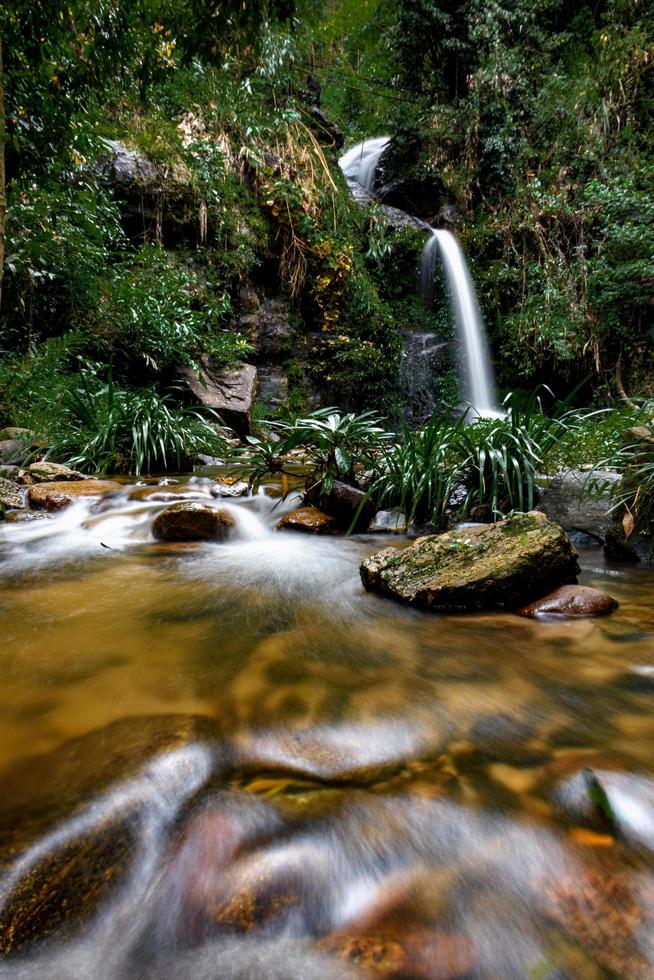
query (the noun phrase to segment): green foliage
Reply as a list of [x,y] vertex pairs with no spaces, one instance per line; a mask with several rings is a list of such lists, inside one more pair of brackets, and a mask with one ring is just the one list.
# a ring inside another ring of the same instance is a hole
[[47,456],[88,472],[101,473],[120,472],[138,475],[144,472],[188,468],[197,454],[220,455],[225,449],[224,440],[210,423],[196,412],[175,407],[170,399],[149,389],[121,389],[116,387],[110,377],[106,384],[98,384],[95,376],[83,371],[65,393],[56,416],[46,435],[48,441]]
[[452,497],[459,483],[460,459],[459,445],[465,425],[465,419],[453,420],[448,416],[435,413],[424,427],[414,431],[405,426],[400,439],[385,449],[375,467],[375,476],[368,492],[379,507],[398,507],[406,514],[410,522],[416,519],[437,527],[442,526]]
[[109,275],[101,284],[102,303],[88,328],[94,339],[104,344],[107,352],[118,357],[122,364],[144,362],[151,370],[159,371],[181,364],[197,365],[198,354],[205,352],[224,362],[237,360],[249,352],[248,344],[239,336],[222,328],[226,314],[232,309],[227,291],[217,293],[210,290],[206,283],[201,287],[198,275],[179,265],[160,246],[147,245],[112,268]]
[[336,479],[355,484],[355,467],[372,466],[380,449],[390,438],[376,413],[369,411],[359,414],[349,413],[343,414],[333,407],[318,410],[303,418],[298,418],[292,423],[281,421],[269,421],[264,425],[279,436],[276,442],[249,437],[248,442],[252,447],[236,453],[241,470],[256,487],[268,475],[291,473],[298,462],[288,455],[300,446],[303,451],[303,465],[309,466],[312,482],[321,483],[325,493],[329,493]]

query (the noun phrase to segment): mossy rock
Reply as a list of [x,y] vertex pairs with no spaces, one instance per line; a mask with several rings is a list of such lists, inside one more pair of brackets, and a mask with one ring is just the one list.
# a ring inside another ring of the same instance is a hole
[[533,512],[508,518],[498,523],[465,528],[417,539],[413,545],[403,550],[386,549],[364,560],[359,571],[366,589],[411,605],[434,610],[459,611],[498,607],[515,607],[547,593],[560,585],[575,582],[579,570],[576,551],[561,527],[547,520],[543,514]]

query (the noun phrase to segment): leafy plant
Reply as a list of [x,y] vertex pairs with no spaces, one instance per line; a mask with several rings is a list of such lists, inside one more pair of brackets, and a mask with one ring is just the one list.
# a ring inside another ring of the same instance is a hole
[[443,524],[450,501],[461,481],[461,442],[466,422],[464,418],[454,420],[447,415],[435,413],[424,427],[414,431],[404,425],[400,439],[384,450],[375,468],[376,474],[368,491],[379,507],[398,507],[407,514],[409,522],[418,519],[437,527]]

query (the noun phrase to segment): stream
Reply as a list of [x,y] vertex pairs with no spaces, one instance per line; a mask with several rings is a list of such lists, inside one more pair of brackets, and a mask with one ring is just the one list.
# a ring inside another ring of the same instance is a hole
[[[600,551],[582,550],[580,582],[612,592],[621,605],[609,619],[533,621],[503,612],[458,616],[422,614],[364,592],[357,571],[362,557],[407,540],[382,536],[316,537],[275,530],[276,521],[295,504],[269,487],[258,495],[224,503],[209,496],[211,470],[170,487],[129,486],[99,502],[83,498],[52,518],[0,527],[0,714],[0,978],[74,980],[383,977],[432,980],[451,978],[654,978],[654,578],[646,568],[607,565]],[[166,544],[154,541],[150,529],[169,492],[229,510],[236,532],[228,543]],[[611,819],[593,793],[591,771],[600,777],[610,800]]]

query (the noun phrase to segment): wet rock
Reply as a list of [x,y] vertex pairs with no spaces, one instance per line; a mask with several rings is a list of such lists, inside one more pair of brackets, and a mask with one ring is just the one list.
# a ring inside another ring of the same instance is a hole
[[338,528],[338,523],[334,517],[326,514],[312,506],[306,506],[298,509],[284,516],[277,524],[277,528],[281,530],[292,530],[315,534],[325,534],[334,533]]
[[286,297],[265,297],[262,303],[259,314],[259,328],[256,346],[258,355],[265,359],[274,359],[288,354],[290,350],[293,331],[290,321],[290,308]]
[[566,820],[596,829],[612,828],[633,843],[654,851],[654,780],[637,774],[606,769],[585,768],[557,784],[553,792],[553,800]]
[[12,510],[5,513],[5,521],[8,523],[25,523],[47,519],[47,513],[40,511],[35,511],[23,509]]
[[179,502],[168,507],[157,516],[152,527],[152,533],[157,540],[172,542],[208,540],[225,540],[229,535],[234,525],[234,520],[226,511],[218,510],[196,502]]
[[403,534],[407,533],[408,527],[407,517],[403,512],[396,508],[396,509],[378,511],[374,516],[368,528],[369,533],[398,533]]
[[279,365],[260,365],[258,369],[258,384],[257,401],[270,410],[279,411],[288,403],[288,378],[283,368]]
[[0,776],[0,866],[3,872],[3,901],[0,910],[0,951],[4,954],[15,953],[46,938],[59,939],[81,931],[96,914],[100,906],[126,885],[156,839],[182,804],[208,779],[214,761],[210,741],[215,738],[215,728],[205,719],[181,715],[128,718],[71,741],[51,753],[19,761]]
[[247,483],[243,481],[230,481],[226,479],[218,479],[213,481],[211,488],[211,492],[212,496],[222,498],[236,498],[246,496],[249,491],[249,487]]
[[559,475],[551,481],[545,489],[536,509],[543,512],[551,520],[561,525],[566,531],[586,534],[594,543],[603,544],[607,533],[612,525],[612,519],[608,512],[612,505],[611,490],[620,477],[614,471],[597,471],[593,473],[572,470]]
[[465,937],[417,926],[407,925],[404,929],[390,928],[358,934],[354,932],[342,932],[319,942],[318,948],[338,957],[342,962],[356,969],[362,977],[399,979],[407,976],[417,980],[455,980],[469,975],[477,962],[472,942]]
[[190,496],[196,496],[198,492],[183,488],[168,488],[164,486],[155,485],[157,486],[138,486],[132,489],[129,494],[129,500],[160,502],[173,502],[185,500]]
[[329,492],[325,492],[322,483],[310,484],[306,493],[306,497],[311,505],[334,517],[343,529],[349,529],[356,517],[355,530],[363,530],[367,528],[374,514],[375,509],[373,501],[367,497],[363,491],[341,481],[334,481],[332,488]]
[[103,496],[107,493],[121,489],[121,485],[117,482],[106,480],[86,480],[80,481],[70,481],[35,484],[29,487],[28,494],[29,503],[35,508],[51,511],[60,510],[70,505],[74,499],[81,497]]
[[638,528],[627,537],[622,523],[615,521],[607,532],[605,540],[605,551],[608,558],[616,561],[641,562],[648,564],[654,564],[654,527]]
[[518,611],[520,615],[532,618],[549,615],[569,618],[603,616],[608,615],[618,607],[618,602],[609,594],[601,590],[585,586],[575,585],[566,585],[531,603]]
[[12,481],[0,477],[0,514],[8,510],[24,508],[24,493],[18,485]]
[[228,367],[214,365],[208,357],[201,357],[203,384],[198,375],[189,365],[179,369],[180,376],[184,378],[196,399],[203,405],[218,413],[225,424],[241,436],[250,434],[252,427],[252,412],[255,398],[257,370],[253,365],[242,363]]
[[57,482],[75,482],[94,479],[94,478],[74,470],[65,465],[47,461],[42,461],[30,464],[27,468],[28,473],[34,483]]
[[562,528],[548,521],[543,514],[533,512],[509,518],[494,525],[481,525],[417,539],[412,546],[404,550],[386,549],[363,561],[360,568],[362,581],[366,589],[407,604],[435,610],[462,610],[504,606],[513,607],[563,583],[575,582],[578,569],[577,554]]

